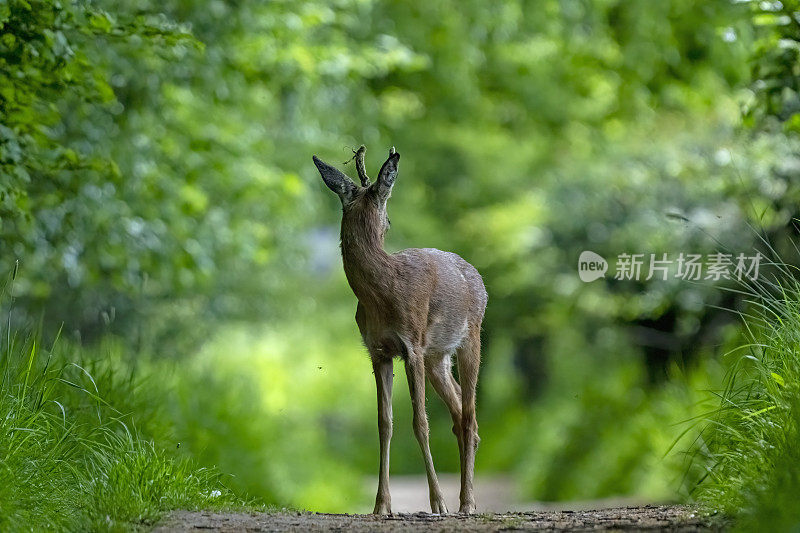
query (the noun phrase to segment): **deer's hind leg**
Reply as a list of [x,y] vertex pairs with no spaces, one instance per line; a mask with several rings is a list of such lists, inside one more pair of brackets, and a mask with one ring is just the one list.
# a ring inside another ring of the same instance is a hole
[[435,471],[429,444],[429,431],[427,415],[425,405],[425,367],[421,348],[417,348],[408,352],[405,364],[413,411],[413,426],[415,435],[419,443],[425,463],[428,483],[431,509],[432,513],[448,513],[441,491]]
[[452,363],[450,355],[439,355],[432,357],[426,356],[425,363],[427,376],[432,385],[447,407],[451,415],[453,422],[452,430],[457,439],[460,459],[460,464],[463,464],[463,455],[464,451],[462,425],[462,407],[461,390],[452,373]]
[[460,504],[459,513],[473,513],[476,508],[473,490],[474,466],[475,454],[479,441],[476,414],[476,391],[480,362],[480,324],[470,326],[467,338],[461,346],[456,351],[458,367],[458,372],[461,389],[461,441],[462,445],[461,462],[461,481]]

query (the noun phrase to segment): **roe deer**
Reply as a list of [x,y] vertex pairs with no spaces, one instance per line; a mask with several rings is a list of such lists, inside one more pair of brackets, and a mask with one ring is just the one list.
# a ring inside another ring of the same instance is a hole
[[[453,420],[453,429],[458,441],[461,474],[460,513],[472,513],[475,509],[473,490],[474,457],[478,442],[475,402],[476,387],[480,361],[480,330],[488,297],[481,276],[475,268],[456,254],[428,248],[424,249],[411,248],[390,255],[383,250],[385,232],[390,228],[386,205],[398,172],[399,154],[392,148],[374,183],[370,182],[364,167],[365,146],[361,146],[354,155],[361,186],[357,185],[343,173],[314,156],[313,160],[326,185],[340,197],[342,205],[341,249],[346,277],[358,301],[355,319],[371,359],[377,387],[378,423],[380,447],[379,479],[374,514],[391,514],[391,502],[389,488],[389,449],[392,432],[392,407],[393,357],[398,356],[404,360],[413,408],[413,428],[425,462],[432,513],[446,513],[447,509],[438,482],[429,448],[428,423],[425,405],[425,376],[448,407]],[[452,355],[456,354],[459,380],[455,380],[451,369]]]

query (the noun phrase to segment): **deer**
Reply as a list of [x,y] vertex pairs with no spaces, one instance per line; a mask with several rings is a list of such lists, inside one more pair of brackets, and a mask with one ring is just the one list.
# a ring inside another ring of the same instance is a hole
[[[479,441],[476,413],[476,389],[481,357],[481,329],[488,297],[482,278],[476,268],[456,254],[431,248],[409,248],[389,255],[384,249],[385,236],[390,226],[386,207],[398,173],[400,154],[392,147],[374,182],[367,175],[364,161],[366,149],[362,144],[354,153],[355,166],[360,186],[340,171],[313,155],[313,161],[327,187],[339,196],[342,208],[340,243],[344,271],[349,285],[358,300],[355,318],[363,342],[369,354],[376,383],[379,445],[379,477],[373,515],[391,515],[391,498],[389,488],[389,450],[393,430],[392,397],[394,358],[403,359],[413,410],[413,430],[421,450],[427,475],[431,513],[442,514],[448,512],[439,484],[430,450],[425,388],[426,376],[450,412],[460,455],[460,513],[473,513],[476,508],[473,487],[475,455]],[[453,355],[457,363],[458,381],[452,373]]]

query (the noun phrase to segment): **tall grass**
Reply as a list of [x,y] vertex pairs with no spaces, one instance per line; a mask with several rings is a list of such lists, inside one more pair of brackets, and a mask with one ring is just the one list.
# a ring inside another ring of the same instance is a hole
[[131,396],[140,383],[127,370],[104,358],[103,350],[96,352],[56,341],[53,346],[43,347],[41,337],[32,330],[13,328],[9,319],[4,328],[0,353],[0,531],[61,530],[106,531],[135,529],[154,523],[165,511],[176,508],[214,508],[241,504],[224,485],[220,474],[212,470],[199,468],[191,461],[163,450],[142,436],[136,428],[137,414],[124,405],[121,410],[103,396],[105,383],[95,378],[86,367],[105,368],[101,374],[105,380],[114,381],[115,397]]
[[747,343],[728,357],[734,358],[727,376],[724,388],[719,394],[719,407],[709,416],[701,437],[697,442],[698,455],[707,467],[707,477],[699,487],[699,496],[702,501],[736,518],[737,527],[751,531],[800,531],[800,287],[791,268],[785,265],[777,265],[780,275],[774,282],[762,281],[747,288],[752,297],[749,314],[744,317]]

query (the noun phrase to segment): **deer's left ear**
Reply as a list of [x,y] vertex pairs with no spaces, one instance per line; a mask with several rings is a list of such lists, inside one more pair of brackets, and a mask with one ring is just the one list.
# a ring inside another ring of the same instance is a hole
[[386,161],[382,166],[379,172],[375,186],[379,195],[384,197],[388,197],[391,191],[398,172],[400,154],[396,152],[392,151]]
[[314,155],[312,158],[314,163],[321,175],[323,180],[328,188],[337,194],[340,198],[343,205],[350,203],[356,195],[357,190],[357,186],[342,172],[321,160]]

